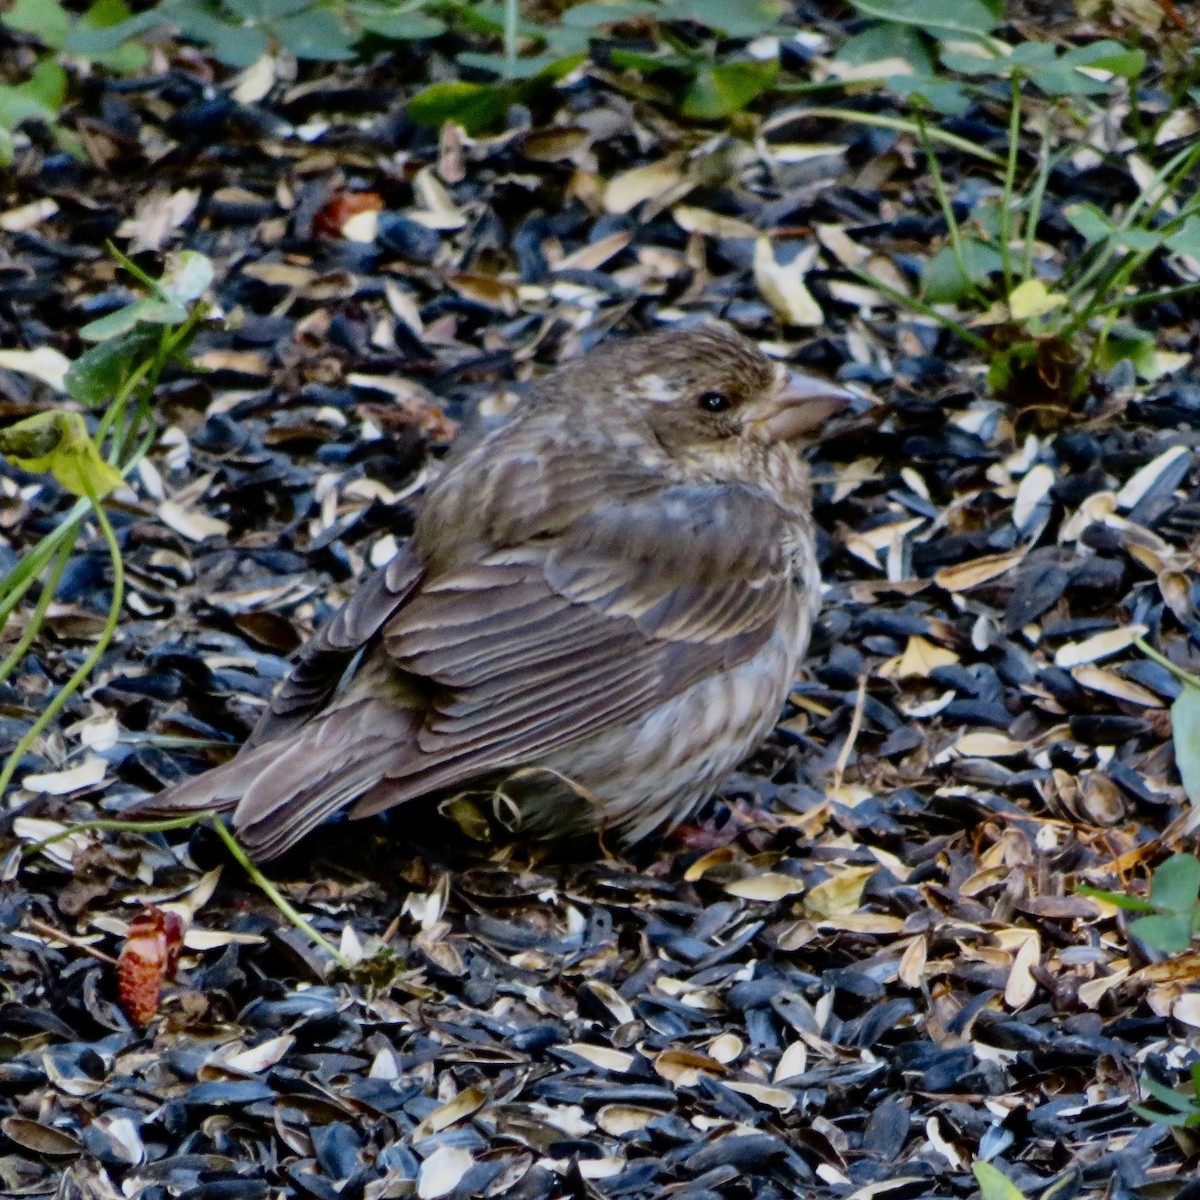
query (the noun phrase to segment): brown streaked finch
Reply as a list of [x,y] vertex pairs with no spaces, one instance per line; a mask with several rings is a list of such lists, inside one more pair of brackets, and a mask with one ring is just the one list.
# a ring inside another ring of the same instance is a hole
[[625,846],[684,821],[771,730],[784,703],[821,601],[808,474],[791,440],[810,436],[852,397],[832,384],[789,373],[733,329],[715,324],[607,345],[542,377],[502,427],[455,451],[426,495],[412,539],[313,636],[237,757],[138,806],[143,811],[231,810],[235,832],[256,858],[277,856],[338,809],[362,818],[419,798],[443,801],[464,793],[492,795],[502,823],[529,837],[556,838],[597,830]]

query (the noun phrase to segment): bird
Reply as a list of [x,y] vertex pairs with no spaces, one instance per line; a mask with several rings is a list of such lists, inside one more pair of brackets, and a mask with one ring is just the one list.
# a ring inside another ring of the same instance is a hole
[[790,370],[733,327],[713,321],[602,344],[536,380],[502,425],[452,449],[424,498],[410,537],[305,644],[243,747],[233,758],[142,802],[137,814],[230,813],[235,835],[256,860],[276,858],[337,811],[361,819],[416,800],[440,805],[467,796],[491,799],[492,820],[515,835],[540,841],[591,835],[624,849],[685,822],[775,726],[822,603],[810,480],[799,450],[854,399],[852,393],[828,381]]

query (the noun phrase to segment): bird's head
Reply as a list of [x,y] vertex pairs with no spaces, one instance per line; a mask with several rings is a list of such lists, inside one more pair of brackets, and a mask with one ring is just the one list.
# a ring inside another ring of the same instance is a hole
[[794,371],[768,357],[756,344],[727,325],[712,324],[690,330],[669,332],[638,339],[605,350],[617,360],[610,394],[636,406],[661,447],[692,474],[718,480],[764,482],[765,471],[784,493],[804,483],[793,444],[811,440],[829,418],[844,410],[853,398],[851,393],[829,382]]

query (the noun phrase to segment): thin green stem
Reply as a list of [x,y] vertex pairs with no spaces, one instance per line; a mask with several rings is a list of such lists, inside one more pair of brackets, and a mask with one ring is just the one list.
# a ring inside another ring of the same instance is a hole
[[1097,315],[1115,311],[1122,311],[1128,308],[1157,303],[1200,290],[1200,281],[1152,292],[1141,293],[1100,306],[1095,310]]
[[[833,107],[814,106],[788,112],[789,117],[810,117],[844,121],[894,130],[916,136],[918,132],[915,122],[908,119],[881,114],[860,112],[856,110]],[[962,137],[935,128],[928,131],[932,140],[998,166],[1004,165],[1004,161],[999,155]]]
[[1038,173],[1029,198],[1029,211],[1027,216],[1022,257],[1022,282],[1033,278],[1033,251],[1040,214],[1052,166],[1052,157],[1049,150],[1049,132],[1043,138]]
[[0,632],[6,626],[8,618],[64,540],[73,546],[83,515],[86,511],[86,502],[81,501],[70,512],[61,524],[48,534],[27,553],[0,586],[0,592],[5,598],[0,603]]
[[961,339],[978,350],[986,352],[991,350],[986,340],[917,298],[908,296],[865,271],[848,266],[843,268],[862,282],[875,289],[894,301],[901,308],[923,314],[957,335]]
[[344,969],[351,969],[352,964],[296,910],[275,886],[250,859],[240,844],[221,820],[213,820],[213,827],[224,842],[230,853],[255,883],[287,919],[323,949]]
[[1014,71],[1011,80],[1011,106],[1008,136],[1008,142],[999,226],[999,235],[1004,281],[1005,297],[1010,296],[1013,289],[1013,276],[1011,254],[1013,196],[1019,148],[1021,111],[1020,102],[1020,82],[1018,74]]
[[926,156],[934,189],[947,227],[953,254],[961,280],[981,308],[987,308],[987,301],[967,270],[961,230],[953,211],[939,162],[929,139],[928,129],[922,114],[916,118],[921,143]]
[[512,79],[516,74],[517,51],[517,32],[519,16],[519,0],[505,0],[504,17],[504,41],[505,79]]
[[205,810],[182,817],[153,820],[133,821],[116,818],[106,819],[102,818],[72,823],[56,833],[26,847],[23,852],[27,855],[39,852],[47,846],[69,837],[76,833],[92,830],[141,833],[163,832],[192,827],[212,817],[213,813]]
[[0,664],[0,683],[6,681],[15,667],[22,659],[40,632],[49,606],[52,601],[71,552],[73,544],[68,542],[60,547],[51,565],[50,571],[43,583],[42,590],[34,609],[16,644]]
[[114,571],[113,595],[105,625],[94,647],[78,668],[48,704],[39,717],[17,744],[0,772],[0,798],[4,794],[17,768],[30,748],[92,671],[109,644],[116,629],[124,599],[125,577],[121,552],[107,515],[90,488],[87,496],[109,549]]
[[1133,644],[1146,656],[1165,668],[1178,679],[1193,688],[1200,689],[1200,678],[1194,674],[1181,667],[1159,652],[1141,637],[1135,639]]

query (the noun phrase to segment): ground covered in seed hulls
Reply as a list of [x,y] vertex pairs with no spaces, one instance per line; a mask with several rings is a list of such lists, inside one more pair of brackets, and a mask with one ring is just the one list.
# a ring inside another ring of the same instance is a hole
[[[1132,627],[1184,667],[1199,662],[1191,550],[1200,519],[1196,305],[1166,300],[1152,310],[1165,372],[1147,382],[1126,362],[1099,374],[1068,409],[1047,414],[990,396],[979,350],[861,281],[850,265],[903,284],[947,233],[918,141],[905,130],[816,117],[777,94],[729,127],[681,120],[653,87],[596,61],[509,112],[509,127],[477,137],[413,124],[405,100],[452,64],[399,49],[357,65],[283,64],[238,77],[196,50],[165,43],[142,78],[87,77],[64,117],[86,148],[77,160],[30,125],[0,186],[0,344],[79,354],[78,328],[136,295],[104,248],[108,238],[149,268],[161,251],[189,247],[212,259],[219,312],[193,347],[200,371],[169,372],[156,400],[162,435],[135,478],[135,496],[109,502],[130,585],[117,638],[88,684],[27,758],[0,811],[0,1189],[4,1194],[248,1200],[264,1197],[932,1197],[973,1195],[983,1160],[1027,1196],[1195,1198],[1193,1141],[1133,1110],[1149,1081],[1175,1082],[1198,1054],[1197,955],[1164,956],[1129,935],[1128,914],[1076,892],[1078,884],[1143,893],[1151,869],[1194,843],[1170,740],[1174,675],[1132,648]],[[462,422],[499,419],[532,377],[605,337],[718,314],[794,362],[860,386],[864,399],[815,456],[828,604],[780,728],[693,826],[627,861],[455,843],[410,816],[330,827],[268,874],[348,964],[340,967],[254,887],[211,832],[83,832],[36,850],[48,833],[120,808],[217,758],[245,735],[299,642],[410,529],[422,486]],[[8,753],[98,635],[113,586],[103,539],[92,527],[65,571],[44,634],[0,693],[0,736]],[[1082,247],[1062,209],[1081,200],[1114,214],[1144,186],[1120,126],[1130,107],[1118,90],[1087,145],[1049,173],[1038,255],[1052,268]],[[144,1028],[122,1011],[115,963],[131,923],[148,904],[172,906],[188,925],[178,973]],[[4,567],[52,527],[72,499],[46,480],[7,467],[0,488]],[[801,2],[787,69],[811,79],[852,30],[850,10]],[[940,126],[976,146],[1007,154],[1004,87]],[[0,370],[3,422],[63,403],[53,387],[25,371]],[[994,167],[942,146],[952,201],[966,208],[999,187]],[[1032,95],[1023,129],[1022,172],[1055,106]],[[1100,32],[1050,5],[1021,18],[1075,37]],[[851,104],[885,115],[906,111],[873,92]],[[1163,111],[1150,72],[1140,112]],[[29,47],[14,38],[2,53],[14,70]]]

